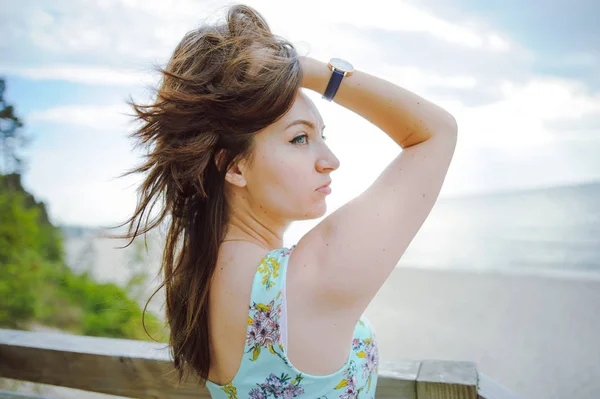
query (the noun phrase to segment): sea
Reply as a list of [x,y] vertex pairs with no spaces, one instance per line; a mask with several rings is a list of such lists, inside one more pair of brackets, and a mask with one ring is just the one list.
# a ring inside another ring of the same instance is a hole
[[[552,276],[561,278],[600,279],[600,182],[586,184],[450,198],[440,198],[422,227],[399,262],[398,267],[406,267],[484,272],[493,271],[498,273]],[[71,226],[64,226],[66,261],[73,270],[90,272],[98,281],[113,282],[125,286],[133,275],[145,271],[149,276],[145,294],[150,294],[158,285],[157,273],[161,256],[162,237],[157,233],[148,235],[146,243],[141,239],[124,249],[118,249],[127,242],[102,237],[103,230]],[[160,313],[160,295],[150,307]]]
[[585,184],[439,200],[419,232],[405,253],[399,265],[410,265],[416,267],[471,270],[480,271],[492,270],[506,273],[591,278],[600,277],[600,182]]

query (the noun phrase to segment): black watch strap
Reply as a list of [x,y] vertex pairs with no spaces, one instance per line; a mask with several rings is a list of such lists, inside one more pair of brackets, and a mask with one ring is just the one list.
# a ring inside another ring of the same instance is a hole
[[331,76],[328,84],[323,96],[324,99],[328,101],[332,101],[335,96],[345,74],[335,69],[334,69]]

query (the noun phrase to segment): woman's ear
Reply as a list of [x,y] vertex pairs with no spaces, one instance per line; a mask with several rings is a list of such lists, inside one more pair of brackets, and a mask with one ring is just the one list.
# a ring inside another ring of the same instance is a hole
[[235,162],[237,163],[232,164],[228,170],[225,176],[225,180],[231,184],[240,187],[246,187],[246,180],[244,176],[240,167],[239,163]]
[[[246,187],[246,182],[245,178],[242,173],[243,167],[241,164],[244,162],[242,160],[238,162],[234,162],[230,164],[225,176],[225,180],[231,184],[240,187]],[[222,149],[217,152],[215,156],[215,163],[219,172],[225,167],[226,157],[226,150]]]

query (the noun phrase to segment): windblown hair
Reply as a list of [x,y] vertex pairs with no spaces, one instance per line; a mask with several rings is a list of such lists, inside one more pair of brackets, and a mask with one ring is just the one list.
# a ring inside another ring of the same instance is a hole
[[[204,384],[208,376],[210,365],[208,306],[210,283],[215,269],[219,247],[225,237],[228,210],[224,193],[226,172],[237,160],[245,159],[252,165],[253,139],[257,133],[283,116],[292,106],[300,86],[302,76],[297,51],[290,42],[272,33],[266,21],[256,10],[244,5],[234,5],[228,9],[226,21],[212,25],[206,24],[187,33],[176,47],[165,69],[157,67],[161,77],[155,100],[149,105],[135,104],[131,98],[126,101],[135,109],[135,118],[143,123],[131,135],[137,146],[148,146],[143,163],[119,177],[141,172],[145,177],[138,189],[138,202],[133,215],[119,227],[128,224],[128,233],[111,237],[130,239],[128,246],[139,236],[164,223],[168,226],[160,273],[162,277],[161,285],[152,296],[164,287],[166,300],[166,319],[170,329],[169,343],[180,383],[190,371]],[[150,213],[158,201],[161,207],[158,215],[150,221]]]

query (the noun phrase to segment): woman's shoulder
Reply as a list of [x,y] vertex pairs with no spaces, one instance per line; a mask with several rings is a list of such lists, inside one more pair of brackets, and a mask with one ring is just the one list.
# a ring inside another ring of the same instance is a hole
[[249,281],[264,281],[266,286],[270,287],[275,283],[275,279],[282,277],[283,272],[282,267],[286,266],[287,259],[294,250],[295,246],[279,248],[268,250],[251,243],[241,242],[236,244],[222,245],[220,249],[214,275],[214,281],[219,281],[228,285],[230,289],[242,292],[249,290]]

